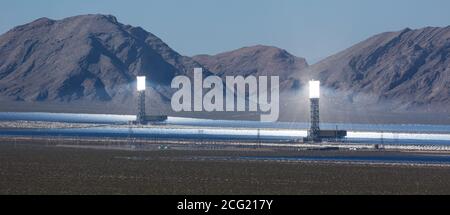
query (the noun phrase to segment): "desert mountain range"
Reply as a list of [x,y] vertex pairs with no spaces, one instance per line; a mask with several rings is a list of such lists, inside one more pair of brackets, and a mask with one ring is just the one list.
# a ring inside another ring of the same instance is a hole
[[450,104],[450,27],[429,27],[415,30],[409,29],[378,34],[310,66],[305,59],[295,56],[280,48],[261,45],[246,47],[214,55],[184,56],[171,48],[158,37],[141,28],[120,23],[113,15],[81,15],[58,20],[42,18],[14,28],[0,36],[0,101],[12,101],[40,103],[58,103],[89,102],[129,106],[134,100],[134,83],[136,74],[146,74],[150,79],[148,97],[153,106],[168,108],[173,91],[170,87],[171,79],[178,75],[186,75],[192,77],[193,67],[203,67],[205,76],[215,74],[222,77],[228,75],[280,75],[281,91],[287,94],[305,89],[307,81],[313,78],[321,81],[324,89],[344,97],[346,102],[352,103],[365,102],[375,104],[392,102],[397,110],[405,110],[448,111]]

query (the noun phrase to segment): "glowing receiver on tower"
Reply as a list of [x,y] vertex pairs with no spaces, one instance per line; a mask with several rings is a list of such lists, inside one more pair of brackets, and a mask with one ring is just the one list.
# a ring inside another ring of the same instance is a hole
[[309,98],[311,99],[320,98],[320,81],[309,81]]
[[146,88],[146,77],[144,76],[137,76],[137,91],[144,91]]

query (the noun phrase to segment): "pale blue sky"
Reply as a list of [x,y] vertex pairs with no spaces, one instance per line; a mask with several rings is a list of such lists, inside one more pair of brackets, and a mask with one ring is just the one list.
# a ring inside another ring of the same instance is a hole
[[427,26],[450,26],[450,1],[446,0],[279,0],[190,0],[130,0],[124,1],[108,0],[2,0],[0,10],[0,34],[17,25],[23,24],[44,16],[55,19],[81,14],[94,13],[111,14],[116,16],[120,22],[142,27],[158,36],[183,55],[212,54],[251,45],[262,44],[280,47],[298,56],[305,57],[311,63],[337,52],[377,33],[400,30],[407,27],[414,28],[419,28]]

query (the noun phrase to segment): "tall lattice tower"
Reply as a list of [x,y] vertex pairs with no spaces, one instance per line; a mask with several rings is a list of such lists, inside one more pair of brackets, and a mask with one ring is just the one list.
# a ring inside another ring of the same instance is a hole
[[146,77],[144,76],[137,76],[137,81],[138,101],[138,110],[136,118],[136,122],[140,124],[145,124],[146,122],[145,118],[146,114],[145,109],[145,99],[146,81]]
[[320,125],[319,127],[320,119],[319,107],[320,91],[320,81],[315,81],[313,80],[309,82],[309,87],[310,109],[310,115],[311,119],[310,120],[311,126],[309,131],[308,138],[309,139],[313,141],[320,141]]

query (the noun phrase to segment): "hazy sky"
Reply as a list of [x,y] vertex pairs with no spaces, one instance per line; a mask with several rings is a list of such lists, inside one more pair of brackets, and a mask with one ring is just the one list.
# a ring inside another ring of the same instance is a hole
[[44,16],[55,19],[81,14],[94,13],[111,14],[116,16],[120,22],[142,27],[160,37],[174,49],[184,55],[207,54],[213,54],[246,46],[259,44],[272,45],[282,48],[298,56],[305,57],[311,63],[337,52],[373,35],[381,32],[402,30],[407,27],[414,28],[429,26],[450,26],[450,1],[446,0],[293,0],[271,0],[190,0],[130,0],[124,1],[108,0],[2,0],[0,10],[0,34],[17,25],[23,24]]

